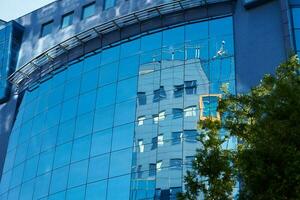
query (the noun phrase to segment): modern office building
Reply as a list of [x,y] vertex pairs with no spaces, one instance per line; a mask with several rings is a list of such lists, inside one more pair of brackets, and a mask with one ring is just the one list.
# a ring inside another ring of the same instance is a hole
[[[277,65],[288,57],[291,53],[300,51],[300,0],[98,0],[59,0],[26,15],[9,22],[0,21],[0,175],[0,200],[85,200],[143,200],[150,199],[171,200],[176,199],[176,193],[183,190],[183,179],[186,170],[190,168],[196,148],[202,148],[196,140],[198,134],[197,121],[210,116],[220,118],[216,109],[222,94],[221,87],[226,84],[232,94],[245,92],[259,81],[265,73],[273,73]],[[237,144],[233,138],[223,148],[232,148]]]

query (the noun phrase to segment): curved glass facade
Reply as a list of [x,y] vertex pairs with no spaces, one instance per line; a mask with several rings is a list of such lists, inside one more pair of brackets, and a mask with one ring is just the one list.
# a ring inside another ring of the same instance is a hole
[[[197,121],[208,116],[219,117],[216,109],[221,93],[220,87],[224,84],[228,85],[230,92],[235,93],[235,79],[232,16],[206,21],[202,21],[162,30],[133,38],[128,41],[104,50],[99,53],[87,56],[71,63],[67,69],[56,73],[53,77],[41,83],[38,88],[25,92],[10,139],[2,179],[0,193],[1,199],[29,200],[33,199],[54,200],[64,199],[75,200],[102,200],[175,199],[177,192],[182,190],[184,172],[191,166],[195,149],[200,145],[196,142],[197,132]],[[229,146],[235,146],[235,141],[230,141]]]

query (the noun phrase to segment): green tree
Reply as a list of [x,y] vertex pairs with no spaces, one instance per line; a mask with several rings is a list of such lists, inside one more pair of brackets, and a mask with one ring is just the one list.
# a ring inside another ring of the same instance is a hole
[[[292,56],[289,60],[279,66],[274,75],[265,75],[260,84],[252,89],[248,94],[238,95],[233,95],[226,93],[225,97],[220,101],[218,109],[222,117],[222,122],[219,127],[213,126],[207,126],[208,132],[218,131],[222,128],[229,132],[230,136],[237,137],[240,141],[236,151],[229,152],[227,157],[221,156],[227,151],[221,149],[219,153],[212,161],[205,158],[207,149],[213,147],[204,145],[202,150],[198,150],[196,154],[197,159],[194,164],[191,172],[188,172],[185,178],[186,186],[186,192],[179,195],[179,199],[195,199],[200,192],[204,194],[205,199],[211,199],[210,196],[216,196],[220,191],[226,197],[222,199],[231,198],[229,189],[225,190],[219,184],[219,182],[214,182],[215,177],[206,176],[211,173],[201,172],[203,164],[212,167],[212,171],[216,170],[213,162],[221,163],[218,167],[219,172],[227,171],[229,162],[232,169],[228,170],[230,179],[224,180],[227,185],[232,185],[232,180],[237,179],[237,174],[241,181],[241,185],[239,199],[244,200],[286,200],[300,199],[300,75],[300,66],[297,56]],[[208,182],[212,184],[210,187],[202,187],[202,179],[197,177],[208,177]],[[223,158],[228,162],[220,162]],[[208,188],[217,188],[215,191]],[[205,156],[201,160],[199,156]]]

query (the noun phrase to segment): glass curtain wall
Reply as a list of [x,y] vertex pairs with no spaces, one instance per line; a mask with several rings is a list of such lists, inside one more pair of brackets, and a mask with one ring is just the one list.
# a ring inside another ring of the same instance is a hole
[[[226,17],[209,21],[204,21],[172,28],[138,38],[70,63],[69,67],[45,81],[37,88],[25,92],[10,139],[0,189],[0,199],[15,199],[24,200],[31,199],[56,200],[60,199],[101,200],[176,199],[176,193],[182,189],[184,173],[191,165],[196,148],[200,147],[196,140],[198,134],[197,123],[200,117],[219,117],[216,109],[219,98],[223,97],[220,87],[226,83],[231,93],[235,93],[235,80],[232,17]],[[227,147],[235,146],[235,141],[231,141]]]
[[300,4],[299,7],[296,7],[292,8],[292,12],[293,22],[294,33],[295,43],[296,51],[298,54],[299,56],[300,50]]

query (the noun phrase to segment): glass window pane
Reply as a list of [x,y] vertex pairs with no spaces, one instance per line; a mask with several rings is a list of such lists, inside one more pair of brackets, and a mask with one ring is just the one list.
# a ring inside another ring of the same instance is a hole
[[89,167],[88,178],[88,182],[94,182],[99,180],[106,179],[108,178],[109,162],[109,154],[104,154],[106,155],[91,158],[90,160]]
[[101,54],[99,52],[98,54],[87,57],[84,60],[84,71],[86,72],[91,70],[95,68],[98,68],[100,65],[101,58]]
[[92,183],[87,185],[86,194],[86,199],[91,200],[106,200],[106,195],[107,181],[98,181],[100,182]]
[[71,119],[71,120],[65,122],[60,125],[58,134],[57,139],[57,144],[62,144],[66,142],[70,141],[74,138],[73,137],[75,129],[75,119]]
[[97,90],[97,98],[96,107],[105,107],[111,105],[115,103],[116,93],[116,83],[108,85],[102,87]]
[[200,23],[191,24],[186,26],[185,25],[186,33],[185,31],[186,37],[186,42],[197,41],[205,39],[209,38],[208,37],[208,22],[202,22]]
[[60,168],[53,171],[52,174],[50,189],[50,194],[65,190],[66,189],[68,180],[69,166],[65,166],[65,167]]
[[102,65],[100,69],[99,86],[101,86],[106,85],[117,81],[117,75],[118,67],[118,63],[111,63],[113,64],[108,64],[103,66]]
[[300,28],[300,8],[293,8],[292,11],[293,18],[293,22],[294,28]]
[[77,105],[78,103],[78,98],[74,98],[69,100],[68,100],[63,103],[62,107],[61,122],[67,121],[68,120],[76,116]]
[[160,33],[157,33],[145,36],[141,38],[141,49],[144,53],[144,51],[149,51],[157,49],[159,49],[161,48],[162,38],[162,32],[158,32]]
[[104,10],[106,10],[107,9],[115,6],[115,0],[104,0]]
[[36,178],[36,186],[38,186],[39,187],[35,187],[34,198],[35,199],[39,199],[43,197],[48,195],[48,191],[51,177],[51,173],[49,173],[44,175],[43,175]]
[[116,152],[111,153],[110,171],[109,174],[110,177],[118,176],[126,174],[129,174],[131,170],[132,158],[132,148],[128,148],[130,149],[121,150]]
[[117,103],[119,103],[127,100],[132,99],[136,97],[137,83],[137,77],[132,78],[128,79],[118,82],[117,95]]
[[119,60],[119,54],[120,46],[115,46],[117,47],[114,47],[103,50],[101,59],[101,63],[102,65],[114,62],[115,61]]
[[128,124],[121,126],[115,127],[113,131],[113,135],[112,150],[113,151],[130,147],[132,147],[133,143],[134,129],[134,123],[130,123],[132,124]]
[[64,15],[63,15],[61,24],[61,28],[64,28],[71,25],[73,21],[73,18],[74,12],[69,12],[71,13],[68,13]]
[[139,51],[140,49],[140,39],[135,39],[135,40],[128,42],[122,44],[121,47],[120,53],[121,53],[120,57],[123,58],[127,57],[140,53]]
[[[123,176],[115,178],[109,180],[108,186],[107,199],[110,200],[124,199],[129,199],[130,183],[130,175],[126,175],[128,176]],[[116,192],[117,191],[119,192]]]
[[51,33],[52,32],[53,24],[53,20],[51,21],[46,23],[42,25],[41,33],[41,37],[43,37]]
[[72,143],[70,142],[56,147],[55,156],[54,161],[53,168],[57,168],[66,165],[70,163],[72,148]]
[[134,122],[135,118],[135,114],[136,102],[135,100],[133,101],[129,101],[121,103],[116,105],[115,116],[115,122],[114,120],[115,126],[116,126],[132,122]]
[[92,132],[93,124],[94,112],[90,112],[90,113],[85,114],[78,117],[76,121],[76,125],[75,134],[74,138],[77,138],[91,133]]
[[99,155],[102,154],[110,152],[111,148],[111,147],[112,129],[106,129],[108,130],[101,131],[93,134],[92,139],[91,156]]
[[134,76],[136,76],[138,75],[139,61],[139,56],[133,56],[135,57],[130,57],[122,60],[120,61],[119,72],[119,80],[120,80]]
[[70,166],[70,172],[68,184],[68,187],[72,187],[80,185],[85,183],[86,181],[88,166],[88,160],[86,160],[79,162],[75,163]]
[[93,91],[82,95],[79,97],[78,108],[78,115],[80,115],[89,112],[93,111],[95,107],[96,97],[96,91]]
[[91,140],[91,135],[84,137],[78,139],[74,141],[72,151],[72,159],[71,157],[72,162],[79,161],[85,159],[89,157],[90,148]]
[[112,106],[110,106],[108,107],[96,110],[95,114],[94,121],[93,131],[97,131],[102,130],[109,128],[111,128],[113,125],[114,107]]
[[82,19],[84,19],[90,17],[95,14],[96,9],[95,4],[96,3],[92,3],[92,4],[87,5],[83,7]]
[[34,190],[34,184],[35,184],[34,180],[27,182],[22,184],[20,194],[21,198],[26,200],[27,198],[28,200],[32,199]]
[[83,93],[97,88],[98,80],[98,69],[94,70],[93,70],[83,74],[82,76],[81,85],[81,90],[80,88],[81,93]]
[[54,149],[50,149],[52,150],[49,150],[40,154],[39,164],[38,169],[38,175],[40,175],[51,170],[52,168],[52,164],[54,156]]
[[85,186],[82,186],[74,188],[68,190],[66,194],[66,200],[81,200],[85,199]]
[[184,27],[178,27],[176,28],[171,29],[164,31],[163,32],[163,46],[169,46],[174,47],[175,44],[179,44],[184,42]]

